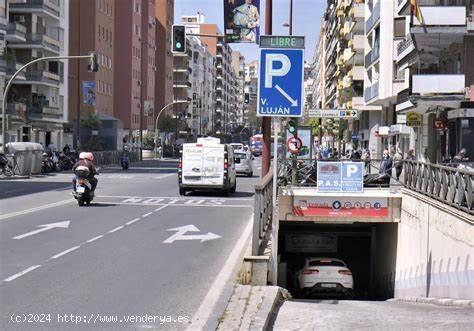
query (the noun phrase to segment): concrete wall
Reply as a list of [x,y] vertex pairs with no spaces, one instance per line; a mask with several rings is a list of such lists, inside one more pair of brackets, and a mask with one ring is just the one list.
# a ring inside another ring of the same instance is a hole
[[404,190],[403,194],[401,222],[399,223],[397,253],[395,288],[395,297],[438,297],[462,299],[474,299],[474,218],[467,214],[419,194]]

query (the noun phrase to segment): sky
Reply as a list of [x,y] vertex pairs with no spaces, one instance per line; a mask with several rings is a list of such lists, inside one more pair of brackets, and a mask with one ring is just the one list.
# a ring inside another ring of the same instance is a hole
[[[293,35],[305,36],[305,59],[311,63],[315,50],[322,17],[325,7],[326,0],[294,0],[293,21]],[[195,15],[198,11],[206,15],[205,23],[216,23],[223,32],[223,0],[175,0],[175,23],[180,23],[180,19],[182,15]],[[273,35],[288,35],[288,27],[283,27],[282,25],[289,22],[289,16],[290,0],[273,0]],[[258,44],[231,44],[232,48],[242,52],[248,62],[258,59]],[[265,0],[260,0],[261,4],[260,12],[262,17],[261,28],[262,33],[264,32],[265,20]]]

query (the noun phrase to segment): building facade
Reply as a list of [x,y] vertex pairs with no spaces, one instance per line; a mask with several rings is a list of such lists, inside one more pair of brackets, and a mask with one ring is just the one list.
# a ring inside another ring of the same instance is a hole
[[[68,85],[65,72],[68,66],[61,61],[38,62],[17,76],[13,81],[7,97],[8,130],[7,135],[9,141],[32,141],[48,145],[52,143],[56,146],[61,146],[65,143],[64,132],[64,125],[67,119]],[[34,1],[23,1],[5,0],[0,2],[0,33],[3,37],[0,48],[3,54],[3,58],[0,63],[0,85],[5,86],[6,81],[10,79],[17,70],[27,63],[38,58],[48,56],[58,56],[68,54],[68,47],[69,39],[67,34],[69,21],[68,12],[68,4],[58,0],[52,0],[42,1],[39,5]]]
[[[159,111],[164,107],[173,101],[173,56],[171,52],[171,39],[172,25],[174,21],[174,0],[156,0],[156,38],[157,42],[156,63],[157,70],[156,71],[155,82],[156,86],[155,91],[155,107],[157,113]],[[172,109],[171,107],[164,111],[168,114],[172,114]]]
[[[68,79],[69,79],[69,111],[68,122],[74,133],[78,132],[77,127],[78,118],[82,121],[88,118],[93,114],[103,121],[117,122],[114,117],[114,66],[115,60],[114,56],[115,28],[114,19],[116,12],[116,1],[108,0],[70,0],[69,20],[70,24],[69,35],[69,53],[85,55],[92,51],[97,52],[99,61],[99,71],[94,73],[88,71],[86,62],[74,60],[70,62]],[[95,85],[93,102],[85,102],[82,89],[82,85],[90,82]],[[105,140],[109,142],[102,148],[115,149],[121,140],[115,131]],[[81,145],[89,141],[91,132],[83,129],[79,125]]]

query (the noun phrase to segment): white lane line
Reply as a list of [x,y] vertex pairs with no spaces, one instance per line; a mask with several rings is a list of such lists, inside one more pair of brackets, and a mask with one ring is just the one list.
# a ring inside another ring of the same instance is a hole
[[104,235],[101,235],[97,236],[86,241],[87,243],[91,243],[103,237],[104,237]]
[[202,302],[199,308],[192,318],[192,323],[188,326],[187,330],[204,330],[207,323],[225,287],[229,282],[233,283],[230,278],[232,277],[235,267],[240,260],[250,236],[253,224],[253,214],[252,214],[245,228],[224,265],[212,284],[206,296]]
[[4,278],[4,282],[9,282],[18,278],[40,267],[40,265],[34,265],[36,266],[32,266],[20,272],[5,279]]
[[59,206],[64,205],[70,203],[74,201],[73,199],[67,199],[69,200],[65,200],[53,203],[40,206],[16,212],[12,212],[12,213],[0,215],[0,220],[11,218],[16,216],[23,215],[34,212],[42,210]]
[[52,259],[56,259],[65,255],[73,251],[78,249],[79,248],[81,247],[79,246],[75,246],[71,248],[57,254],[51,257],[50,260]]
[[117,227],[107,232],[109,233],[113,233],[120,230],[124,228],[124,226],[121,226]]
[[199,196],[193,197],[165,197],[159,196],[161,197],[145,196],[132,196],[134,195],[127,196],[105,195],[100,195],[95,197],[100,198],[117,198],[130,199],[134,198],[139,199],[159,199],[182,200],[197,200],[195,199],[203,200],[207,200],[230,201],[254,201],[254,199],[252,198],[236,198],[230,197],[226,198],[218,197],[203,197]]
[[160,207],[155,209],[154,212],[157,212],[162,210],[168,206],[169,205],[164,205]]
[[153,214],[153,212],[148,212],[150,213],[147,213],[141,216],[143,218],[145,218]]
[[136,218],[132,220],[125,223],[126,225],[130,225],[136,222],[140,221],[140,218]]
[[[161,206],[165,207],[169,206],[180,207],[211,207],[230,208],[253,208],[253,205],[229,205],[199,204],[167,204],[137,203],[129,203],[117,202],[113,202],[113,204],[118,205],[142,206]],[[110,204],[110,202],[98,202],[94,201],[95,204]]]

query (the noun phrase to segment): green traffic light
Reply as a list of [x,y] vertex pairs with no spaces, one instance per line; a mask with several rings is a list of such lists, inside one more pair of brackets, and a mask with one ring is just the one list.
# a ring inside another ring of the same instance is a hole
[[176,44],[176,48],[179,49],[181,49],[182,45],[180,42],[177,42]]

